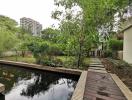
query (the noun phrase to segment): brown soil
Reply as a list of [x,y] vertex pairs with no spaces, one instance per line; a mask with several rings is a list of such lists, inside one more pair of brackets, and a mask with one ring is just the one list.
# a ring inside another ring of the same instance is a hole
[[112,62],[107,59],[101,59],[101,60],[105,67],[108,72],[115,74],[126,84],[131,91],[132,91],[132,67],[128,66],[130,67],[127,66],[123,67],[120,67],[120,65],[118,66],[116,65]]

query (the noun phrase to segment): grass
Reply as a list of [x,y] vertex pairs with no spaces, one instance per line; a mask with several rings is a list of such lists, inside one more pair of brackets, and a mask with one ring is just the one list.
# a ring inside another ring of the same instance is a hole
[[90,63],[90,58],[85,58],[83,63],[86,65],[89,65]]
[[6,60],[15,61],[22,62],[31,63],[35,63],[36,62],[35,58],[31,56],[30,57],[28,56],[24,57],[18,56],[16,59],[16,56],[10,56],[12,57],[8,57],[0,58],[2,60]]
[[59,59],[63,62],[71,60],[71,59],[75,59],[75,57],[71,56],[58,56],[55,58]]
[[[71,56],[70,57],[64,56],[58,56],[57,59],[59,59],[66,65],[64,67],[68,68],[72,68],[77,69],[77,67],[75,65],[77,59],[75,57]],[[87,70],[90,62],[90,58],[84,58],[83,65],[78,68],[82,70]]]
[[[63,64],[62,66],[68,68],[69,68],[78,69],[78,68],[77,68],[75,62],[76,64],[76,60],[75,57],[71,56],[70,57],[64,56],[56,56],[56,59],[60,59]],[[0,58],[2,60],[6,60],[15,61],[29,63],[36,63],[36,61],[34,57],[33,56],[29,56],[21,57],[23,56],[18,56],[16,60],[16,56],[12,56],[10,57],[6,57]],[[84,70],[85,68],[87,71],[88,66],[90,62],[90,58],[85,58],[83,62],[84,63],[83,66],[80,66],[79,70],[80,69]]]

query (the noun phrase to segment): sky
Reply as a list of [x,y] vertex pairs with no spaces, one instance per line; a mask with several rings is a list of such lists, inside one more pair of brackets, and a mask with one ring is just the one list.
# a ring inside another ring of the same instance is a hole
[[0,15],[4,15],[16,20],[19,24],[20,20],[20,18],[25,17],[31,18],[37,21],[41,24],[43,25],[43,29],[49,27],[51,27],[54,23],[56,27],[57,27],[59,22],[51,18],[51,14],[54,9],[56,8],[54,4],[54,0],[0,0]]

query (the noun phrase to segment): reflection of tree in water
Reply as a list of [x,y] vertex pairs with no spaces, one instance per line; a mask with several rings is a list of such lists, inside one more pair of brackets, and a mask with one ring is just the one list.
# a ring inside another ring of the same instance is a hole
[[[77,82],[69,79],[67,79],[67,84],[68,88],[74,88],[75,89]],[[69,98],[66,100],[71,100],[72,93],[70,91],[68,95]]]
[[5,65],[1,65],[0,66],[0,82],[5,85],[6,88],[5,93],[9,92],[11,90],[15,83],[19,83],[17,82],[20,81],[22,79],[30,79],[31,77],[31,73],[28,72],[24,69],[19,69],[18,71],[18,68],[9,66],[6,65],[6,68]]
[[[51,73],[45,72],[47,73],[41,74],[36,74],[36,79],[35,79],[33,84],[28,85],[27,89],[25,89],[27,90],[23,89],[21,95],[25,96],[32,97],[35,95],[39,94],[39,93],[47,91],[50,87],[51,84],[58,84],[59,83],[59,79],[63,77],[65,77],[59,74]],[[67,81],[60,82],[62,83],[58,85],[66,84],[70,89],[71,87],[75,88],[77,82],[73,80],[69,79],[65,80]],[[71,93],[69,93],[69,97],[71,97]],[[54,90],[53,92],[55,92]]]
[[39,92],[43,92],[49,89],[49,85],[52,83],[53,84],[57,84],[57,79],[58,81],[60,77],[57,75],[50,73],[51,74],[45,73],[43,74],[37,74],[35,78],[36,78],[34,81],[34,83],[28,85],[27,89],[25,91],[23,88],[21,95],[26,96],[34,97],[33,96],[35,95],[41,93]]
[[[31,70],[27,69],[29,70],[22,68],[12,67],[10,66],[0,65],[0,83],[6,84],[5,85],[6,88],[5,93],[6,93],[10,92],[12,88],[18,85],[19,85],[19,81],[23,81],[23,82],[27,80],[30,81],[28,80],[34,79],[34,82],[29,84],[26,89],[23,89],[21,93],[22,96],[34,97],[32,96],[37,95],[48,90],[49,89],[51,84],[60,84],[58,85],[66,84],[68,88],[73,87],[73,89],[76,85],[76,81],[78,80],[78,76],[73,76],[62,74],[56,73],[46,72],[35,70]],[[63,83],[63,81],[61,81],[61,83],[59,83],[59,79],[62,79],[63,80],[63,78],[67,78],[66,79]],[[70,96],[71,94],[72,93],[67,94]],[[57,91],[52,91],[55,92]]]
[[[76,81],[69,79],[63,80],[63,83],[60,84],[66,84],[68,88],[74,88],[75,89],[77,83],[77,79]],[[69,91],[68,95],[67,100],[71,100],[72,92],[74,91]]]

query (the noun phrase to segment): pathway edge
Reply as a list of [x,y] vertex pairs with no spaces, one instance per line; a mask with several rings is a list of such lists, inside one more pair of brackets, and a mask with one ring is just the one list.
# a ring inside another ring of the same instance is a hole
[[110,74],[112,78],[120,89],[124,95],[128,100],[132,100],[132,93],[128,87],[122,82],[116,74]]

